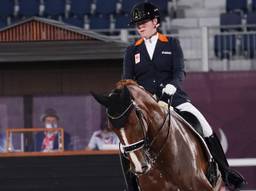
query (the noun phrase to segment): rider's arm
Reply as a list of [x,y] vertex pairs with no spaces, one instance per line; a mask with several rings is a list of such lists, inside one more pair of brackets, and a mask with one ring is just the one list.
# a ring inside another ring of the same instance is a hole
[[172,47],[172,54],[173,72],[173,78],[167,83],[169,83],[179,88],[181,81],[183,81],[185,76],[184,67],[184,58],[182,49],[178,40],[179,39],[171,38]]

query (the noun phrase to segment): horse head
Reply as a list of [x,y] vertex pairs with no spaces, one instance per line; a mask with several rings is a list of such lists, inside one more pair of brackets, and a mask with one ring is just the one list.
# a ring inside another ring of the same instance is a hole
[[[144,174],[151,168],[151,164],[148,157],[147,152],[149,143],[148,138],[149,123],[147,122],[150,114],[155,114],[150,111],[148,107],[142,99],[149,98],[151,102],[155,102],[151,95],[144,90],[140,87],[134,82],[130,80],[123,80],[118,82],[115,89],[108,95],[97,95],[92,93],[93,97],[101,104],[106,107],[107,115],[110,122],[109,127],[116,133],[120,140],[120,148],[121,152],[125,154],[129,159],[131,163],[131,167],[133,172],[137,174]],[[139,91],[145,92],[145,95],[137,92]]]

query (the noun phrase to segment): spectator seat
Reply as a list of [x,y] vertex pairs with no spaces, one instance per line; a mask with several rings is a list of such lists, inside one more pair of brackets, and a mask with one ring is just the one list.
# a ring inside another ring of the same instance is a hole
[[44,0],[45,9],[44,14],[47,16],[51,16],[62,15],[62,17],[65,13],[65,10],[66,4],[65,0]]
[[82,16],[81,17],[87,14],[87,15],[91,13],[91,6],[93,2],[93,0],[70,0],[71,5],[71,9],[70,10],[71,14],[78,16]]
[[12,16],[14,12],[14,0],[0,0],[0,17]]
[[241,31],[242,29],[242,17],[240,13],[233,12],[231,13],[222,13],[220,16],[220,20],[221,30],[222,32],[227,31]]
[[236,54],[236,39],[235,35],[231,34],[219,34],[214,36],[214,48],[215,56],[216,56],[222,59],[225,58],[229,59],[234,55]]
[[38,16],[39,14],[40,0],[20,0],[18,1],[19,3],[19,13],[17,13],[21,16],[26,16],[24,17],[33,16]]
[[248,4],[247,0],[226,0],[226,11],[229,12],[240,12],[247,13],[247,2]]
[[248,56],[253,59],[254,58],[256,58],[256,34],[243,34],[242,37],[242,42],[241,44],[243,52],[245,52],[246,55],[244,56]]
[[99,14],[114,14],[118,11],[116,11],[117,1],[119,0],[96,0],[96,13]]
[[95,16],[91,16],[90,19],[90,29],[110,29],[110,18],[107,16],[101,16],[93,15]]

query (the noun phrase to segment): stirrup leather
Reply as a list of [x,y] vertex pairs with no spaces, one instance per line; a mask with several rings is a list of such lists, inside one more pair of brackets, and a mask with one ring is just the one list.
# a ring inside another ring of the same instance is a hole
[[217,185],[216,184],[218,180],[219,177],[217,173],[217,163],[212,159],[213,160],[209,161],[209,165],[206,173],[206,176],[208,180],[213,187]]

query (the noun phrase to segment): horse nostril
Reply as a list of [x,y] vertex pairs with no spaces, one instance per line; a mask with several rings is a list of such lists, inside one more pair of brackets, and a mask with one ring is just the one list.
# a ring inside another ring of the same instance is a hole
[[150,168],[149,167],[148,165],[143,165],[142,168],[143,173],[144,172],[148,172],[146,171]]

